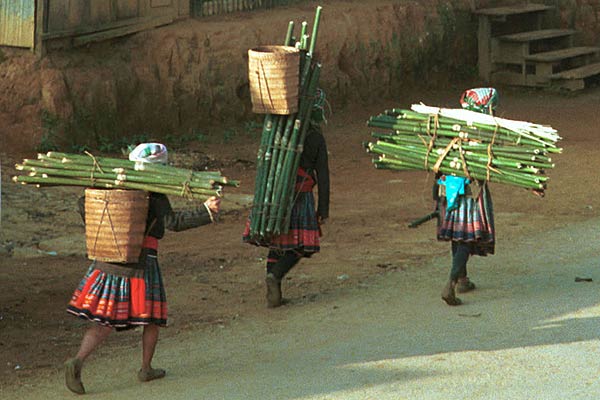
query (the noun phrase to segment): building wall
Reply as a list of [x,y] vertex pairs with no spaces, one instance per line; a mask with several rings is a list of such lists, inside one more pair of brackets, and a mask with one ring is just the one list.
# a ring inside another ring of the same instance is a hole
[[29,48],[33,47],[34,42],[35,20],[35,9],[34,2],[30,0],[12,0],[10,1],[0,1],[0,45],[4,45]]

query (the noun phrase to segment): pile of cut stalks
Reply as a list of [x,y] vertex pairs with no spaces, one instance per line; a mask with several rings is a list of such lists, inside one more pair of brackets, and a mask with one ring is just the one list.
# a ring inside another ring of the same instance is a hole
[[268,244],[273,236],[287,233],[294,199],[296,177],[305,138],[307,133],[311,111],[315,102],[315,97],[318,87],[321,65],[313,59],[321,11],[321,6],[317,7],[311,36],[307,35],[308,23],[303,21],[298,41],[293,35],[294,21],[289,22],[284,45],[300,48],[300,72],[298,112],[288,115],[279,115],[269,114],[265,115],[260,144],[257,155],[257,170],[252,208],[250,214],[250,227],[248,239],[259,244]]
[[171,166],[138,162],[122,159],[103,157],[97,157],[89,153],[85,155],[55,152],[49,152],[45,154],[38,154],[38,159],[24,159],[22,163],[16,165],[16,169],[23,174],[13,176],[14,183],[32,184],[38,187],[57,186],[78,186],[109,189],[133,189],[179,196],[190,199],[205,199],[212,196],[222,196],[224,186],[239,187],[239,182],[223,177],[219,171],[194,171]]
[[521,121],[510,120],[462,109],[447,109],[427,106],[422,104],[413,104],[410,110],[400,109],[389,110],[368,120],[367,126],[385,130],[384,132],[371,132],[376,141],[364,144],[368,152],[378,156],[373,159],[376,168],[402,171],[407,170],[422,170],[469,178],[473,180],[496,182],[533,190],[542,196],[549,180],[545,172],[555,166],[551,155],[563,152],[556,144],[561,139],[556,130],[548,126]]

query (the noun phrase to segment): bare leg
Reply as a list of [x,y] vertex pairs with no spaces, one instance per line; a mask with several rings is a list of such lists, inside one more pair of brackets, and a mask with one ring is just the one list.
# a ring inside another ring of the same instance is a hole
[[108,336],[112,332],[112,328],[108,326],[104,326],[93,324],[85,333],[81,343],[80,348],[76,356],[82,363]]
[[151,365],[159,335],[159,326],[154,324],[144,325],[142,341],[143,348],[142,361],[142,367],[138,373],[138,379],[143,382],[161,378],[165,376],[166,371],[162,369],[153,369]]
[[159,334],[159,327],[154,324],[144,325],[143,336],[142,341],[143,347],[142,370],[151,370],[151,364],[154,354]]
[[65,362],[65,382],[68,389],[77,394],[84,394],[85,390],[81,380],[81,372],[84,360],[101,344],[112,331],[112,327],[103,326],[94,324],[94,325],[87,329],[82,340],[79,351],[75,357],[70,359]]

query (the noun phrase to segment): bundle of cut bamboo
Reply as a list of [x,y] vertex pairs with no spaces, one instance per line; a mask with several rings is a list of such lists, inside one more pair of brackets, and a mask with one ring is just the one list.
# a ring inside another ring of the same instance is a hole
[[300,72],[298,112],[288,115],[277,115],[269,114],[265,116],[261,140],[257,156],[257,169],[253,204],[250,216],[250,225],[249,240],[259,243],[268,243],[273,236],[288,233],[289,221],[293,205],[294,185],[309,121],[310,113],[314,104],[320,73],[321,65],[313,59],[321,12],[321,7],[317,7],[310,42],[307,30],[308,24],[303,21],[300,36],[297,43],[293,36],[294,22],[290,20],[284,46],[295,46],[300,49]]
[[23,171],[22,175],[13,176],[13,182],[25,184],[34,184],[38,186],[79,186],[110,189],[134,189],[198,199],[204,199],[211,196],[221,196],[224,186],[239,186],[239,182],[223,177],[219,171],[195,171],[157,164],[141,163],[123,159],[104,157],[96,157],[89,153],[83,155],[54,152],[50,152],[46,154],[38,154],[38,159],[24,159],[22,163],[15,166],[18,171]]
[[366,151],[378,155],[373,161],[377,168],[397,170],[423,170],[487,181],[503,183],[531,189],[541,194],[547,187],[548,178],[544,173],[555,166],[549,155],[563,151],[556,144],[561,139],[556,130],[548,126],[521,121],[510,120],[461,109],[447,109],[427,106],[420,104],[411,106],[411,110],[398,109],[388,110],[384,113],[370,118],[366,125],[371,127],[386,129],[387,133],[373,132],[371,136],[378,138],[376,142],[365,143]]

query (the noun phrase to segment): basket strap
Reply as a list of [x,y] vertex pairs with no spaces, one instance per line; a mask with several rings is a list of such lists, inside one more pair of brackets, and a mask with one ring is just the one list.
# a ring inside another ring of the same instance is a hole
[[[269,86],[267,77],[264,66],[262,60],[260,60],[260,68],[262,72],[263,78],[267,92],[267,95],[270,103],[270,107],[273,108],[274,106],[273,100]],[[261,89],[261,99],[265,99],[262,93],[262,85],[259,84],[259,88]],[[259,82],[260,84],[260,80],[259,78]]]

